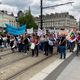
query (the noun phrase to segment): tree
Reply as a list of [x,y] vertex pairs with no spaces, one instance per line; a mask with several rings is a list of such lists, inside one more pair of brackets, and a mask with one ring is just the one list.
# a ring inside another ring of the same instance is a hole
[[26,20],[25,22],[25,17],[24,16],[20,16],[18,19],[19,25],[21,25],[25,24]]
[[20,25],[26,24],[27,26],[27,28],[32,28],[37,29],[37,24],[36,26],[35,20],[31,13],[30,7],[29,6],[29,10],[24,13],[23,15],[19,16],[18,21]]

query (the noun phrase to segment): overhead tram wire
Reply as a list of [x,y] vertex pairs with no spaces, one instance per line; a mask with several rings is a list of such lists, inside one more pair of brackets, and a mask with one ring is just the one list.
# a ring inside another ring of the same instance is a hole
[[67,2],[67,3],[55,5],[51,6],[43,7],[43,9],[50,8],[61,6],[71,4],[75,2]]

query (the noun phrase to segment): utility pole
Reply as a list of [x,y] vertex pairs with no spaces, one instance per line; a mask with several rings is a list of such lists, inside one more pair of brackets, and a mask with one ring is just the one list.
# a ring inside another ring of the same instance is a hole
[[43,0],[41,0],[41,7],[40,5],[41,9],[41,13],[40,18],[41,29],[43,29],[43,17],[42,19],[43,13]]
[[52,8],[65,5],[75,3],[73,2],[68,2],[63,4],[59,4],[51,6],[43,7],[43,0],[40,0],[40,5],[41,3],[40,10],[40,28],[43,29],[43,9]]

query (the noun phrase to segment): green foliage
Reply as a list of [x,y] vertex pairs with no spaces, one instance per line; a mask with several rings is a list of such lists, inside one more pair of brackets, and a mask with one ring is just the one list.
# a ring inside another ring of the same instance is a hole
[[30,9],[29,7],[29,11],[25,13],[18,18],[18,21],[20,25],[26,24],[27,26],[27,28],[31,28],[34,27],[32,28],[37,29],[37,24],[36,26],[35,20],[31,13]]

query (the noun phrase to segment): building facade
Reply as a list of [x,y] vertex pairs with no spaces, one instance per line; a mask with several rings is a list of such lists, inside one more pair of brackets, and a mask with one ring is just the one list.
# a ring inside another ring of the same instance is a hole
[[[77,22],[75,18],[74,17],[74,16],[68,14],[70,13],[66,12],[64,13],[58,13],[52,14],[48,15],[50,14],[43,15],[43,28],[50,29],[55,29],[53,28],[58,29],[62,29],[60,28],[66,29],[64,28],[69,29],[70,29],[74,27],[78,28],[77,27]],[[36,23],[40,29],[40,23],[41,25],[40,20],[40,16],[35,18]]]
[[17,23],[15,17],[9,14],[7,14],[7,11],[0,11],[0,27],[5,28],[6,27],[5,24],[10,24],[14,26],[17,26]]

